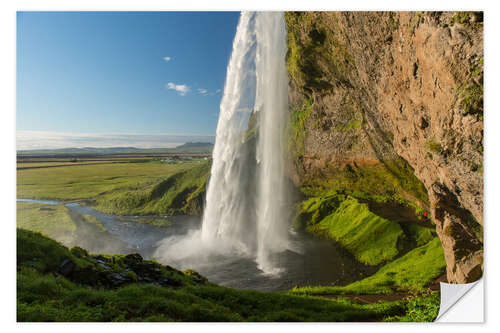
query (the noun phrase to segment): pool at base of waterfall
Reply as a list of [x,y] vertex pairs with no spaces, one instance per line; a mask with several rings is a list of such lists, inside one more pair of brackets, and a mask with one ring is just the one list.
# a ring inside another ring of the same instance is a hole
[[[22,202],[32,202],[44,204],[65,204],[69,211],[70,216],[76,225],[74,241],[70,246],[81,246],[94,253],[117,254],[139,253],[146,259],[153,259],[163,264],[182,269],[193,269],[208,278],[209,282],[238,289],[247,289],[267,291],[291,289],[295,286],[334,285],[344,285],[362,278],[374,272],[376,268],[364,266],[358,262],[348,253],[332,241],[318,238],[302,232],[290,231],[289,237],[292,250],[287,250],[270,255],[269,262],[278,269],[276,274],[265,273],[259,269],[254,257],[243,252],[227,251],[211,251],[199,246],[201,239],[192,238],[201,228],[201,217],[189,216],[171,216],[167,218],[171,223],[165,227],[137,222],[138,216],[118,216],[102,213],[90,207],[76,203],[49,202],[23,199]],[[85,218],[88,214],[100,220],[106,231],[96,228],[87,228]],[[181,250],[183,255],[168,253],[172,251],[179,251],[179,244],[189,239]],[[167,217],[151,216],[149,218],[165,219]]]

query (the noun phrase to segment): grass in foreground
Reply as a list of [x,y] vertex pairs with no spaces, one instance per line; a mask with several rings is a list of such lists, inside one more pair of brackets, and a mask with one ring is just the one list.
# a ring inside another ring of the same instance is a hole
[[[37,233],[18,229],[17,236],[17,321],[370,321],[414,319],[433,320],[433,307],[425,306],[419,308],[419,318],[408,317],[415,301],[409,300],[362,305],[346,299],[331,300],[303,295],[293,295],[286,293],[269,293],[254,291],[241,291],[213,285],[192,271],[180,272],[170,267],[147,261],[134,261],[127,263],[125,256],[90,256],[82,249],[74,248],[70,251],[60,244]],[[100,282],[112,274],[126,274],[129,278],[123,286],[114,288]],[[153,282],[137,281],[133,278],[154,272],[160,274]],[[61,265],[66,259],[76,264],[70,273],[61,271]],[[162,281],[166,278],[171,281],[169,286],[154,285],[156,281]],[[145,272],[140,267],[148,267]],[[106,262],[103,267],[102,260]]]

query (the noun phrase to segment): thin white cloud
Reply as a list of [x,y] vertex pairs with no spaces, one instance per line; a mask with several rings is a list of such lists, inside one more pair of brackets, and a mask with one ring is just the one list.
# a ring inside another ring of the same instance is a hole
[[171,60],[171,57],[167,56],[166,56],[162,59],[166,62],[167,62]]
[[203,95],[204,96],[214,96],[221,92],[221,89],[218,89],[214,92],[210,92],[206,89],[202,88],[198,88],[197,90],[199,94]]
[[177,146],[187,142],[209,142],[214,143],[215,139],[213,135],[179,134],[111,134],[77,133],[52,132],[42,131],[28,131],[18,130],[16,133],[16,150],[74,148],[94,147],[97,148],[122,147],[151,148],[168,148]]
[[170,90],[174,90],[176,91],[182,96],[186,95],[186,93],[190,91],[190,87],[186,85],[177,85],[171,82],[169,82],[168,84],[167,82],[166,88]]

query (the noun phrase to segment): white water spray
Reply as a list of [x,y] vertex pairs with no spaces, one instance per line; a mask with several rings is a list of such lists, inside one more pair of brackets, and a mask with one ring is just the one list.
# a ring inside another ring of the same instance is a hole
[[[285,65],[286,45],[286,31],[283,13],[263,12],[259,13],[242,13],[233,45],[233,51],[228,68],[223,98],[221,104],[213,157],[212,171],[207,193],[207,199],[202,228],[203,241],[216,243],[222,239],[227,240],[240,249],[255,255],[260,269],[266,272],[273,272],[275,268],[270,261],[270,254],[288,249],[288,216],[283,208],[286,200],[284,169],[284,133],[288,108],[288,79]],[[250,110],[246,107],[253,101],[253,109],[259,114],[256,156],[250,156],[243,135]],[[249,170],[252,157],[257,159],[257,170],[253,173]]]
[[[285,209],[286,197],[284,170],[284,134],[288,109],[288,78],[285,64],[286,46],[286,31],[283,13],[269,12],[250,13],[244,12],[240,18],[233,44],[233,50],[228,67],[223,97],[221,103],[211,170],[201,231],[195,231],[181,238],[173,237],[165,240],[158,250],[158,256],[169,262],[189,263],[195,266],[206,263],[210,256],[227,255],[232,256],[241,255],[255,259],[259,268],[266,273],[275,273],[281,270],[273,259],[273,255],[290,248],[288,237],[288,227],[289,215]],[[247,134],[248,124],[252,109],[256,120],[255,137],[250,139]]]

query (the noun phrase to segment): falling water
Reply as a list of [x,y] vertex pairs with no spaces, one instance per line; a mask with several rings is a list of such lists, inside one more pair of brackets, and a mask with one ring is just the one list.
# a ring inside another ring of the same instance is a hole
[[[288,249],[288,217],[283,208],[286,201],[283,140],[288,106],[287,88],[288,84],[285,64],[286,44],[286,31],[283,13],[261,12],[259,13],[242,13],[233,44],[233,49],[227,72],[224,94],[221,103],[213,157],[213,162],[202,226],[202,242],[216,245],[223,242],[240,251],[254,255],[260,269],[266,272],[275,272],[276,268],[270,259],[273,254]],[[247,129],[249,116],[252,109],[256,112],[258,122],[255,151],[245,134]]]

